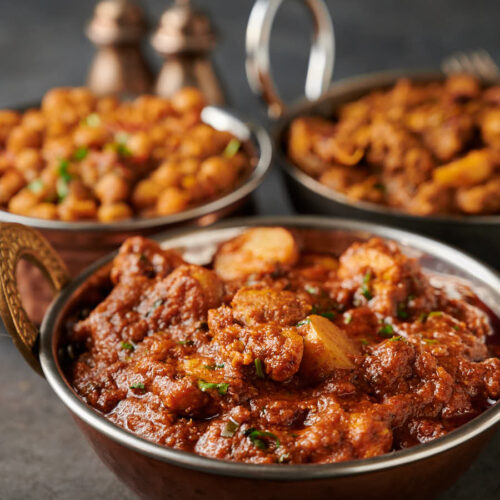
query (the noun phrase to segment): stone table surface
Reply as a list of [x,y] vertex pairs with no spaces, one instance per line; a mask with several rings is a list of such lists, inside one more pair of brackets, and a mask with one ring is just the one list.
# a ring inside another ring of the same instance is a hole
[[[77,430],[69,414],[44,381],[25,364],[6,335],[0,332],[0,499],[66,499],[81,500],[90,498],[125,499],[136,498],[100,462]],[[438,68],[441,58],[453,51],[484,47],[500,60],[500,39],[498,27],[500,4],[497,0],[421,0],[417,2],[403,2],[399,0],[330,0],[329,4],[334,16],[337,40],[336,78],[390,68]],[[41,0],[0,0],[0,108],[35,101],[51,86],[82,84],[93,49],[82,33],[82,24],[91,16],[93,1]],[[244,28],[252,4],[252,0],[199,0],[199,4],[212,13],[217,22],[221,38],[215,59],[225,80],[232,106],[253,120],[269,125],[258,101],[249,91],[244,72]],[[306,61],[310,27],[297,2],[288,2],[280,14],[272,40],[272,59],[278,82],[285,98],[290,99],[300,95]],[[472,467],[440,500],[488,500],[500,497],[500,436],[498,432]],[[256,194],[259,211],[264,214],[287,214],[292,212],[278,174],[273,172]],[[156,19],[168,2],[160,0],[143,1],[152,20]],[[158,66],[159,59],[150,51],[151,60]]]

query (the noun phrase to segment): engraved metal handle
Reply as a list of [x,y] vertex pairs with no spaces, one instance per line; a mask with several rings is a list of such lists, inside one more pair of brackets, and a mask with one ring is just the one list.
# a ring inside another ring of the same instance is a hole
[[[277,92],[271,72],[269,50],[271,32],[274,19],[280,6],[284,0],[257,0],[251,12],[246,33],[246,62],[247,76],[251,89],[267,103],[269,115],[274,118],[278,118],[284,113],[286,106]],[[310,100],[314,100],[320,97],[330,85],[333,71],[335,52],[335,41],[333,25],[328,9],[323,0],[303,0],[312,15],[314,22],[314,31],[307,72],[305,88],[305,96]]]
[[63,261],[42,235],[38,231],[19,224],[0,224],[0,314],[7,330],[13,339],[16,346],[33,369],[42,375],[38,354],[38,342],[39,330],[29,318],[22,304],[17,282],[16,271],[20,259],[25,259],[36,265],[42,272],[52,286],[55,292],[60,291],[69,281],[69,274]]

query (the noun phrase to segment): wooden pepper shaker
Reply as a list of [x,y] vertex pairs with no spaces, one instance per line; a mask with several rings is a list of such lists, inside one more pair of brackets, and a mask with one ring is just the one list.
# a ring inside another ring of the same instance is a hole
[[96,5],[93,17],[86,29],[87,37],[99,48],[89,72],[87,86],[98,95],[134,95],[152,91],[153,77],[150,68],[141,50],[140,44],[147,31],[147,24],[142,9],[134,2],[127,0],[103,0]]
[[208,103],[218,105],[224,104],[225,98],[219,79],[210,58],[210,54],[216,44],[216,36],[209,18],[201,12],[193,8],[188,0],[178,0],[163,13],[158,27],[151,40],[154,48],[164,57],[165,61],[156,81],[155,90],[158,95],[169,97],[182,87],[189,86],[198,88],[204,96]]

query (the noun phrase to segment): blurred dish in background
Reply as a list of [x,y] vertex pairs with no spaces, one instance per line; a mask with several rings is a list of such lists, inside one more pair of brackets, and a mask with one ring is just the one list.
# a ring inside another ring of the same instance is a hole
[[214,199],[234,189],[252,171],[252,159],[235,136],[227,131],[220,131],[202,122],[201,113],[206,103],[198,90],[190,88],[181,89],[170,99],[153,96],[142,96],[130,102],[111,97],[98,98],[85,88],[62,88],[49,91],[43,99],[41,109],[31,109],[23,113],[5,110],[0,112],[1,133],[0,138],[0,204],[12,213],[44,219],[70,221],[93,220],[112,222],[137,216],[150,217],[173,214]]
[[313,115],[295,118],[290,126],[287,148],[290,159],[304,171],[326,186],[346,195],[351,200],[384,204],[415,215],[460,214],[484,215],[500,213],[500,85],[482,88],[479,80],[470,75],[452,75],[442,82],[419,84],[403,78],[387,90],[375,90],[361,98],[340,106],[331,119]]

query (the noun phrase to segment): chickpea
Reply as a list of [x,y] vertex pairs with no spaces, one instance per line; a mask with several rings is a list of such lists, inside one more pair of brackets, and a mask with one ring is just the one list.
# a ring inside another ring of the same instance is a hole
[[109,96],[98,99],[96,105],[96,109],[97,113],[102,114],[106,114],[111,112],[115,110],[119,105],[119,100],[115,97]]
[[16,126],[11,132],[7,140],[7,149],[13,153],[17,153],[23,149],[28,148],[38,148],[41,144],[41,137],[40,133],[32,129],[21,126]]
[[8,204],[8,208],[10,212],[22,215],[29,215],[30,211],[39,201],[38,195],[26,188],[24,188],[11,198]]
[[76,128],[73,135],[73,140],[76,147],[100,147],[102,146],[111,140],[111,134],[103,125],[95,126],[81,125]]
[[218,190],[227,190],[236,180],[238,172],[231,163],[230,159],[219,157],[211,157],[202,162],[200,169],[199,176],[200,182],[208,184],[214,184]]
[[172,105],[174,109],[177,113],[182,114],[186,113],[190,111],[200,112],[205,105],[205,100],[201,93],[197,88],[187,87],[182,89],[175,93],[171,100]]
[[95,219],[97,215],[97,206],[95,201],[90,199],[85,200],[81,200],[68,196],[57,208],[59,217],[61,220],[68,221],[76,221],[82,219]]
[[126,143],[127,148],[129,149],[133,157],[138,158],[146,158],[150,154],[152,147],[152,143],[147,133],[142,131],[136,133],[129,136]]
[[159,197],[156,205],[157,211],[159,215],[167,215],[179,212],[185,209],[189,202],[189,197],[186,192],[174,187],[169,187],[163,191]]
[[11,131],[15,126],[19,124],[20,120],[20,116],[18,112],[7,110],[0,110],[0,145],[4,143],[7,139],[7,138]]
[[42,151],[42,155],[44,159],[48,162],[54,161],[58,161],[62,158],[69,158],[74,150],[74,145],[72,140],[68,135],[63,137],[53,138],[46,140],[43,146]]
[[57,219],[58,211],[57,207],[54,203],[44,202],[36,205],[29,211],[29,216],[43,219],[52,220]]
[[38,132],[42,132],[46,126],[46,120],[42,112],[35,109],[31,109],[24,114],[22,120],[22,126],[27,128],[32,129]]
[[161,165],[152,173],[151,178],[154,181],[158,183],[163,187],[168,187],[177,185],[179,181],[180,177],[179,166],[175,163],[170,161],[166,161]]
[[139,208],[146,208],[156,204],[158,198],[162,190],[162,186],[158,183],[150,179],[144,179],[137,184],[133,192],[132,197],[132,201],[135,206]]
[[69,101],[69,95],[70,89],[62,87],[52,89],[47,92],[42,100],[42,104],[41,107],[44,114],[49,113],[55,110],[62,105],[67,105]]
[[40,150],[33,148],[27,148],[22,150],[16,155],[15,160],[15,165],[17,169],[24,173],[29,171],[34,172],[40,171],[44,165]]
[[182,174],[187,175],[193,175],[199,170],[200,166],[200,162],[198,159],[190,158],[186,158],[181,161],[179,167]]
[[25,180],[23,176],[20,172],[15,169],[9,169],[0,179],[0,204],[6,204],[10,199],[13,196],[25,185]]
[[95,109],[96,103],[96,98],[88,88],[84,87],[79,87],[71,89],[69,97],[71,101],[76,107],[80,116],[85,116],[91,113]]
[[117,202],[126,200],[129,195],[129,187],[127,182],[121,176],[114,173],[108,173],[100,179],[95,187],[95,192],[97,196],[102,204],[111,204]]
[[97,214],[99,221],[104,222],[110,222],[132,218],[133,212],[127,203],[121,202],[117,202],[119,203],[104,204],[99,207]]

